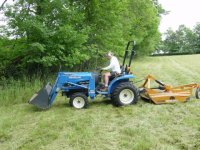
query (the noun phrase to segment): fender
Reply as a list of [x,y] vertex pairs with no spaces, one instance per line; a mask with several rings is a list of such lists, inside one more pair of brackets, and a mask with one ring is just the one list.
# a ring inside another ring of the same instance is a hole
[[130,80],[128,79],[134,78],[136,77],[132,74],[127,74],[129,75],[123,75],[112,80],[108,87],[108,94],[111,94],[113,90],[119,83],[123,82],[127,82]]

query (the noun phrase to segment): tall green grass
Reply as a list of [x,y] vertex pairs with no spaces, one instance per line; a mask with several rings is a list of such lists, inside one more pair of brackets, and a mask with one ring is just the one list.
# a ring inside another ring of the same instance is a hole
[[28,101],[28,100],[33,94],[35,92],[39,89],[40,89],[43,84],[43,82],[39,79],[37,78],[30,80],[26,78],[25,78],[18,80],[10,79],[7,81],[2,81],[1,84],[0,89],[1,87],[0,98],[0,106],[6,106],[23,103]]

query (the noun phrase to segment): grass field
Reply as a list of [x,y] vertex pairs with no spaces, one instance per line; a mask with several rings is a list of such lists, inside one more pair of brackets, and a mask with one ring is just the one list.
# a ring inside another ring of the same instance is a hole
[[[52,107],[49,110],[41,111],[25,102],[31,97],[35,90],[40,89],[41,83],[36,80],[31,83],[27,83],[22,86],[16,83],[14,89],[8,88],[5,90],[1,90],[0,97],[0,150],[22,149],[29,150],[37,149],[53,150],[57,149],[78,150],[88,150],[92,149],[107,150],[125,150],[129,149],[136,150],[180,150],[184,149],[195,150],[200,149],[200,101],[192,97],[190,101],[186,103],[181,103],[160,105],[156,105],[139,100],[137,104],[125,107],[113,107],[109,100],[100,98],[93,102],[90,101],[89,108],[82,110],[77,110],[69,106],[68,100],[63,97],[58,96]],[[169,84],[176,85],[185,84],[193,82],[200,82],[200,55],[189,55],[185,56],[176,56],[154,57],[150,57],[143,59],[139,59],[133,63],[133,71],[136,76],[135,81],[140,80],[148,74],[152,74],[157,78]],[[142,83],[136,83],[137,86]]]

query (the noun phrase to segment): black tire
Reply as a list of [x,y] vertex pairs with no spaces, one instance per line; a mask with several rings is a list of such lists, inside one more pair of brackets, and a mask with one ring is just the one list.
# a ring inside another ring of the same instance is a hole
[[142,95],[144,94],[145,95],[144,93],[147,91],[143,88],[142,88],[140,89],[139,90],[139,94],[140,98],[146,102],[151,103],[152,101],[152,100]]
[[196,98],[199,99],[200,99],[200,88],[197,88],[195,94]]
[[138,100],[138,91],[136,87],[132,84],[129,82],[123,82],[125,83],[120,83],[113,91],[111,97],[114,105],[117,106],[121,106],[133,104],[137,102]]
[[73,108],[80,109],[87,108],[88,106],[88,98],[87,97],[84,93],[78,92],[76,93],[75,93],[70,96],[70,101],[69,99],[70,106],[75,107]]

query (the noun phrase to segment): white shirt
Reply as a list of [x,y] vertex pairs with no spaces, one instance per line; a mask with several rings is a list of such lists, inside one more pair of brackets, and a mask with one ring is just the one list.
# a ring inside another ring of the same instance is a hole
[[110,62],[109,66],[108,66],[102,69],[107,70],[111,70],[112,72],[121,73],[120,65],[118,59],[114,56],[112,56],[110,60]]

